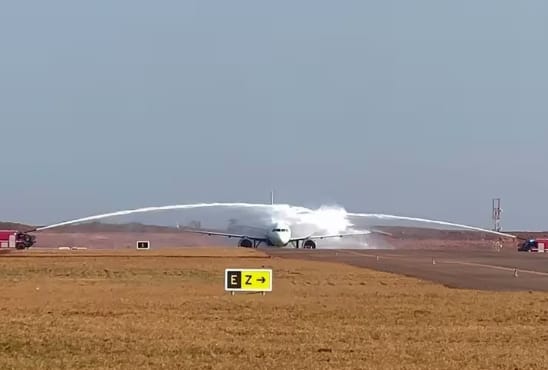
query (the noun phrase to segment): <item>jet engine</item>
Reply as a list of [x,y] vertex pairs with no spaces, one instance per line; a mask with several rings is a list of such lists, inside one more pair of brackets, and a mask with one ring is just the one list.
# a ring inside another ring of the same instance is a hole
[[239,242],[238,246],[240,247],[247,248],[253,248],[253,241],[247,238],[242,238]]
[[305,239],[307,240],[304,240],[302,245],[304,249],[316,249],[316,244],[313,240],[309,239]]

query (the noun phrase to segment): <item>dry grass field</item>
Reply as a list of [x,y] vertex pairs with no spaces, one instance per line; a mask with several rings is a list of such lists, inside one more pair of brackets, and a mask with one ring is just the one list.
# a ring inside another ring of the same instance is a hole
[[[0,368],[64,369],[175,369],[466,369],[539,369],[548,367],[548,293],[501,293],[452,290],[442,286],[396,275],[330,263],[264,257],[259,251],[237,249],[186,249],[177,251],[155,251],[91,252],[87,251],[14,253],[0,256]],[[224,291],[224,269],[228,267],[263,267],[274,269],[273,292],[264,296],[253,294],[239,294],[232,296]]]

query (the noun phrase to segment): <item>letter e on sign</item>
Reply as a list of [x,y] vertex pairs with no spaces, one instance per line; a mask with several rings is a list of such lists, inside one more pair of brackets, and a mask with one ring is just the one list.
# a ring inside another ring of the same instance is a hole
[[230,271],[230,270],[226,272],[225,280],[226,282],[226,288],[227,290],[231,290],[236,289],[236,290],[241,289],[241,271]]

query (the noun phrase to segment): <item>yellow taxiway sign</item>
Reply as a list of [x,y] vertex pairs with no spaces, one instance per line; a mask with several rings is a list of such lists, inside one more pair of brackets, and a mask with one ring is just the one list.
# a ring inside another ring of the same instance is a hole
[[239,269],[233,268],[225,270],[225,290],[230,291],[271,292],[272,290],[272,269]]

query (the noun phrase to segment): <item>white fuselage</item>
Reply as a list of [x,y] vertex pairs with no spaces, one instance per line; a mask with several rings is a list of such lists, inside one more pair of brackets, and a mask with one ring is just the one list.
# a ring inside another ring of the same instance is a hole
[[281,247],[286,246],[289,242],[291,238],[291,231],[290,226],[286,224],[281,222],[277,222],[271,226],[267,233],[266,237],[273,246]]

